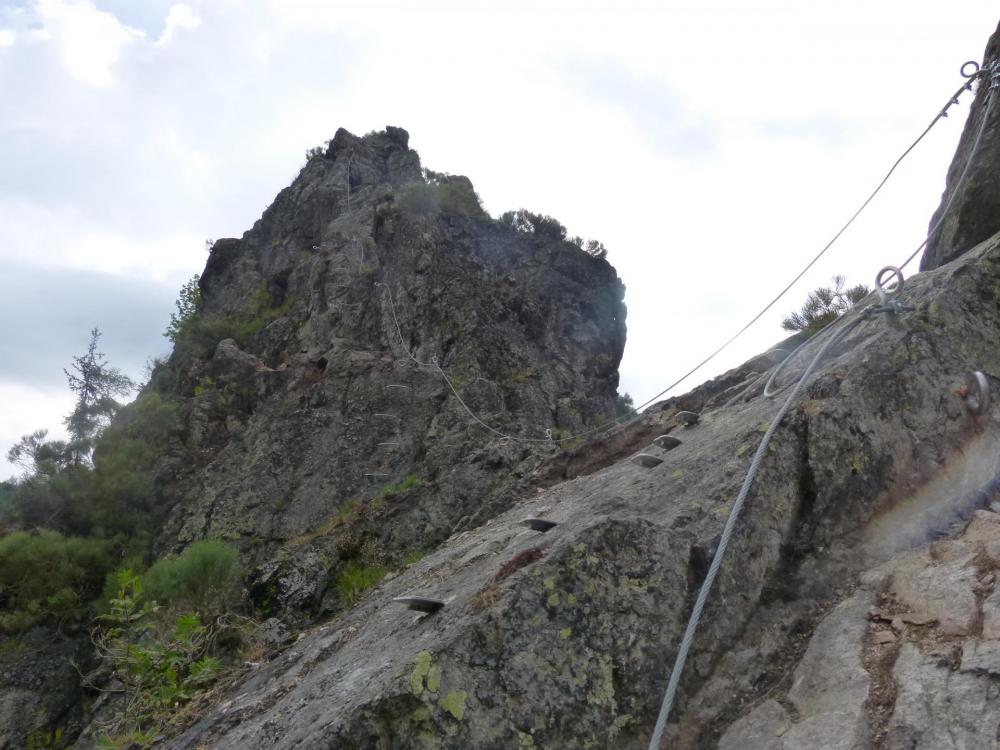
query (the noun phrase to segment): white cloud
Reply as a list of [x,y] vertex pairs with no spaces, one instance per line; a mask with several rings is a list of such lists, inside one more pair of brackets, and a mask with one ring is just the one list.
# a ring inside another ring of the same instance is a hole
[[[995,0],[970,0],[961,17],[933,4],[844,0],[831,15],[790,0],[666,0],[662,2],[456,2],[265,0],[228,1],[41,0],[17,9],[0,5],[0,27],[15,35],[0,63],[0,274],[34,274],[37,281],[96,270],[164,286],[162,322],[148,310],[149,354],[158,353],[170,301],[182,281],[203,268],[205,237],[240,236],[298,171],[306,148],[320,144],[342,126],[359,134],[390,124],[404,126],[427,167],[469,175],[493,213],[521,206],[555,215],[575,234],[601,239],[628,288],[628,343],[622,369],[623,387],[641,402],[711,351],[760,308],[830,236],[957,85],[957,65],[979,55],[996,22]],[[866,284],[878,266],[905,256],[916,245],[939,196],[965,108],[937,127],[843,242],[781,304],[694,382],[773,344],[782,334],[779,323],[809,289],[839,272]],[[105,328],[108,347],[127,335],[108,326],[124,303],[99,306],[80,294],[45,321],[29,315],[22,337],[2,340],[37,366],[52,348],[45,370],[54,372],[78,350],[70,336],[76,318]],[[95,287],[116,298],[123,292],[106,279]],[[143,346],[132,328],[132,351]],[[70,332],[52,344],[55,328]]]
[[164,30],[153,46],[160,47],[167,45],[173,38],[177,29],[193,30],[199,27],[202,21],[187,4],[175,4],[168,10]]
[[63,439],[66,435],[61,419],[72,410],[73,404],[72,394],[66,389],[42,389],[19,382],[0,381],[0,401],[5,405],[3,418],[0,422],[0,480],[21,474],[21,469],[7,461],[7,451],[24,435],[40,429],[48,429],[50,439]]
[[114,14],[98,10],[90,1],[67,2],[63,0],[38,0],[37,7],[39,17],[45,29],[59,46],[65,67],[72,77],[80,82],[97,87],[108,87],[114,82],[113,69],[119,60],[123,49],[146,35],[141,31],[121,24]]
[[16,36],[15,32],[11,29],[7,28],[0,28],[0,48],[4,48],[12,46],[14,43]]

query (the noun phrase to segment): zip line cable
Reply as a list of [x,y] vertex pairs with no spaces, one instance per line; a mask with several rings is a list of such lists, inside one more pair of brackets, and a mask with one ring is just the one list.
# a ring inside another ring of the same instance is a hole
[[[901,269],[890,266],[882,269],[875,277],[881,303],[863,309],[859,315],[830,336],[814,356],[779,409],[758,446],[726,522],[707,574],[700,588],[677,652],[648,749],[659,750],[689,650],[736,523],[771,438],[796,397],[826,351],[861,322],[877,312],[896,312],[903,309],[894,298],[902,290],[903,280]],[[933,234],[942,224],[955,197],[960,191],[979,147],[992,106],[993,95],[1000,90],[1000,59],[993,61],[988,71],[991,80],[984,107],[983,118],[964,167],[948,201],[928,235]],[[962,74],[971,80],[987,73],[974,62],[962,65]],[[898,279],[894,288],[885,288],[883,279],[888,270]],[[926,246],[926,240],[903,264],[907,264]],[[976,67],[973,74],[967,76],[964,69],[971,64]],[[768,387],[780,369],[780,364],[767,383]],[[830,325],[829,331],[840,322],[842,318]],[[965,87],[956,93],[957,97]]]
[[[948,116],[948,109],[957,104],[962,92],[971,89],[974,82],[986,73],[975,61],[968,61],[961,66],[960,74],[967,80],[949,99],[928,125],[894,162],[888,171],[872,192],[846,222],[823,247],[782,290],[742,327],[721,345],[692,368],[649,399],[635,408],[635,414],[627,418],[620,417],[607,424],[562,437],[553,437],[551,429],[547,429],[545,438],[530,438],[511,435],[487,424],[468,407],[447,375],[434,357],[431,362],[420,362],[406,346],[399,323],[392,294],[386,286],[396,329],[401,344],[408,357],[418,366],[436,370],[442,377],[463,408],[474,421],[502,439],[520,443],[561,443],[591,436],[603,432],[609,437],[623,430],[643,417],[642,411],[660,399],[710,362],[765,315],[827,252],[856,220],[883,188],[897,168],[940,120]],[[927,239],[906,262],[910,262],[926,245]],[[976,140],[977,147],[985,126],[983,125]],[[995,72],[991,91],[997,86]],[[965,72],[971,66],[972,72]]]

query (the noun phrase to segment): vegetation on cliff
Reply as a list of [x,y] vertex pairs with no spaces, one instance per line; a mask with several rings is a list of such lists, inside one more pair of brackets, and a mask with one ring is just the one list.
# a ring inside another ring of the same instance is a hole
[[[72,636],[90,631],[98,664],[82,678],[83,688],[113,696],[103,729],[94,735],[99,747],[146,747],[153,741],[159,725],[219,674],[240,647],[253,639],[253,622],[242,616],[242,571],[237,551],[232,546],[212,539],[195,543],[180,554],[153,559],[153,539],[165,512],[153,472],[176,438],[178,406],[150,390],[144,391],[125,414],[114,396],[125,395],[136,386],[97,351],[100,332],[94,329],[86,353],[75,358],[66,378],[78,401],[66,421],[71,436],[69,441],[47,440],[44,429],[25,436],[9,451],[9,459],[25,469],[21,477],[3,483],[0,499],[0,589],[0,642],[16,647],[21,637],[37,627]],[[61,726],[33,728],[31,743],[62,736]],[[193,316],[188,313],[175,329],[182,332]]]

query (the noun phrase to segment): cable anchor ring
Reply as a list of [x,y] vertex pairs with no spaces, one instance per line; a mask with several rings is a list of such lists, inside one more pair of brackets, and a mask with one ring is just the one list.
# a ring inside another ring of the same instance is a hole
[[552,441],[553,440],[553,436],[552,429],[548,427],[545,431],[545,437],[548,441]]
[[977,370],[968,374],[965,389],[967,392],[964,401],[969,411],[975,415],[982,415],[989,409],[990,401],[989,383],[984,373]]
[[[980,74],[981,70],[979,62],[972,60],[966,62],[961,66],[960,73],[964,78],[971,79],[976,77]],[[966,72],[967,66],[972,66],[972,73]]]
[[897,267],[889,265],[882,268],[876,275],[876,290],[879,297],[880,305],[885,306],[889,305],[899,294],[902,290],[904,285],[904,278],[901,270]]

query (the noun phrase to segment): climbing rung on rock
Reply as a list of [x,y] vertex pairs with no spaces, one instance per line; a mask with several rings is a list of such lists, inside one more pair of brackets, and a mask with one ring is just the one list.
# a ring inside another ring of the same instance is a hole
[[396,447],[400,445],[400,443],[396,442],[381,442],[376,444],[379,447]]
[[387,413],[375,413],[373,416],[376,418],[399,419],[398,415]]
[[387,389],[400,389],[409,390],[410,386],[402,384],[388,384],[384,387]]
[[428,598],[413,596],[398,597],[393,599],[394,602],[406,605],[408,609],[426,613],[433,613],[441,609],[445,606],[445,602],[438,600]]
[[662,463],[662,459],[659,458],[650,454],[641,453],[635,456],[630,460],[634,463],[644,468],[652,468]]
[[666,451],[674,448],[682,444],[681,440],[671,435],[666,434],[659,436],[653,440],[654,444]]
[[525,526],[535,531],[544,533],[558,525],[557,522],[538,518],[527,518],[520,521],[519,524]]
[[700,415],[697,413],[689,411],[680,411],[674,416],[688,427],[695,424],[699,421]]

